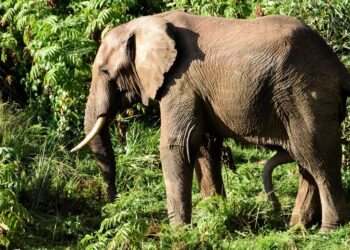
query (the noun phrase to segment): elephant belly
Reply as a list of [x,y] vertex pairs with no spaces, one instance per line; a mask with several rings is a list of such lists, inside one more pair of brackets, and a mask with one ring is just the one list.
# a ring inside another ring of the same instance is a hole
[[243,95],[231,95],[222,94],[220,99],[213,103],[207,113],[210,122],[208,122],[211,133],[224,137],[233,138],[240,141],[262,145],[269,145],[284,146],[288,140],[287,139],[287,133],[279,114],[277,113],[276,108],[270,98],[266,95],[250,97],[247,94]]

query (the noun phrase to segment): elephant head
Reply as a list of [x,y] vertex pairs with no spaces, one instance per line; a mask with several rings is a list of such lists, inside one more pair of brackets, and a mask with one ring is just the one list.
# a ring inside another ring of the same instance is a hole
[[151,16],[137,19],[113,29],[104,38],[95,58],[92,69],[92,80],[88,99],[85,112],[85,131],[87,135],[85,139],[71,151],[77,151],[87,144],[89,144],[97,159],[104,178],[107,184],[107,191],[110,200],[114,200],[116,195],[115,184],[115,159],[111,143],[108,127],[109,123],[113,120],[117,112],[126,108],[132,104],[140,101],[147,106],[150,99],[155,99],[158,89],[162,86],[164,79],[164,74],[168,72],[175,60],[177,53],[173,37],[171,24],[164,19],[159,17]]

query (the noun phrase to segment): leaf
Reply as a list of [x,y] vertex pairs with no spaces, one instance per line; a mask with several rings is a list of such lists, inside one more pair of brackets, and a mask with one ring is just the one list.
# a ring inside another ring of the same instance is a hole
[[61,49],[59,45],[57,44],[53,44],[55,45],[45,47],[39,50],[35,53],[35,57],[36,57],[40,60],[52,60],[58,57],[56,56],[61,53]]
[[105,23],[112,17],[113,11],[112,9],[105,9],[101,11],[98,17],[100,23],[103,24]]
[[40,74],[41,69],[41,65],[38,63],[34,63],[36,64],[32,65],[32,67],[30,71],[30,78],[31,80],[38,79]]
[[14,16],[16,12],[14,8],[11,8],[4,14],[3,19],[8,21],[12,21]]
[[58,24],[59,22],[58,16],[54,15],[52,15],[48,16],[48,17],[44,19],[44,23],[43,24],[47,23],[52,25],[53,26]]
[[5,63],[6,63],[7,60],[7,56],[5,50],[2,50],[1,57],[1,61]]
[[58,77],[59,69],[58,71],[57,67],[55,67],[51,69],[46,73],[45,78],[45,79],[44,83],[50,85],[54,86],[54,85],[58,83]]
[[29,17],[27,16],[22,16],[21,18],[17,18],[17,25],[16,23],[17,29],[22,30],[28,25],[28,23]]

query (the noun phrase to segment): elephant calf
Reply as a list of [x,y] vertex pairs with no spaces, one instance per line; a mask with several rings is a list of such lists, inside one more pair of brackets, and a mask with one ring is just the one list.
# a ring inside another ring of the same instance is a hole
[[117,112],[140,100],[147,106],[150,98],[159,100],[161,115],[160,153],[166,189],[168,214],[172,225],[191,222],[191,192],[194,166],[203,167],[208,180],[221,180],[220,168],[216,168],[217,150],[205,146],[205,135],[209,134],[221,138],[232,138],[243,142],[273,147],[281,151],[286,151],[293,160],[298,162],[302,179],[293,212],[291,223],[309,223],[321,209],[322,216],[322,230],[332,229],[350,218],[341,181],[341,163],[340,124],[344,118],[346,97],[350,94],[350,76],[346,69],[322,38],[302,22],[286,16],[269,16],[248,20],[198,16],[178,11],[138,18],[111,30],[103,40],[95,59],[92,70],[92,82],[85,112],[85,129],[87,137],[74,151],[88,143],[95,154],[108,188],[108,193],[111,200],[115,198],[115,161],[107,125],[114,119]]

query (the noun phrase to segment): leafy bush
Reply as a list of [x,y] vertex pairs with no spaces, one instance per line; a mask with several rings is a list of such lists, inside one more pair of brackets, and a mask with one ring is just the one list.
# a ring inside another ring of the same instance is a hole
[[91,75],[90,68],[101,37],[111,28],[132,18],[127,12],[128,8],[135,7],[137,1],[128,0],[122,1],[103,0],[75,1],[20,0],[20,1],[5,0],[0,5],[0,14],[1,24],[5,32],[0,33],[1,60],[7,62],[9,55],[15,55],[18,61],[26,61],[31,64],[30,72],[20,81],[26,86],[26,90],[30,97],[29,106],[31,111],[39,122],[48,122],[51,127],[59,131],[76,134],[82,126],[82,118]]
[[190,1],[184,0],[176,1],[167,1],[167,6],[174,8],[186,9],[190,12],[202,15],[213,16],[224,16],[228,18],[246,18],[254,15],[254,11],[256,6],[256,1],[242,1],[238,0],[228,1],[223,1],[201,0],[194,0]]

